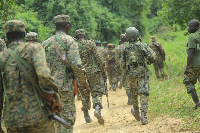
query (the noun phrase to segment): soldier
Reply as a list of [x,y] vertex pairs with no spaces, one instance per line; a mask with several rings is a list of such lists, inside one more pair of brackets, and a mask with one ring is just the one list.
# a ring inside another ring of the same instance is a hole
[[[58,97],[58,86],[54,82],[53,78],[50,75],[50,71],[47,65],[45,56],[45,52],[42,46],[35,43],[30,45],[25,45],[24,41],[25,37],[25,25],[23,21],[17,20],[11,20],[6,22],[4,28],[7,35],[8,43],[9,48],[6,50],[0,53],[0,70],[3,75],[0,79],[0,92],[4,91],[5,100],[4,119],[4,123],[8,133],[28,133],[26,132],[33,133],[39,132],[42,133],[54,133],[53,125],[48,117],[47,111],[42,100],[41,89],[36,87],[38,83],[42,89],[53,90]],[[0,104],[2,107],[2,101]]]
[[141,123],[144,125],[148,123],[146,115],[148,106],[149,86],[149,73],[148,75],[149,70],[147,66],[147,62],[152,63],[156,56],[155,57],[155,52],[144,43],[138,42],[137,39],[139,35],[139,34],[138,30],[134,27],[130,27],[126,29],[126,34],[128,42],[128,43],[124,51],[122,58],[123,65],[122,66],[125,70],[125,77],[127,72],[128,81],[130,86],[130,92],[133,104],[133,108],[131,110],[132,115],[134,116],[136,120],[140,121],[140,117],[138,103],[138,95],[140,95],[140,100],[141,106],[140,111],[141,109]]
[[89,111],[91,107],[90,97],[90,93],[91,92],[92,99],[93,103],[93,108],[95,109],[94,116],[97,117],[98,121],[100,124],[104,124],[104,120],[102,116],[101,115],[101,109],[103,108],[102,103],[102,95],[104,94],[103,85],[103,78],[107,78],[106,76],[105,65],[101,56],[96,47],[94,42],[90,40],[85,40],[85,33],[84,29],[80,29],[75,31],[77,40],[79,45],[79,50],[82,61],[82,65],[85,67],[86,71],[87,80],[88,80],[90,87],[90,91],[86,92],[84,92],[81,88],[81,93],[84,98],[84,101],[82,101],[82,106],[83,104],[82,111],[84,112],[84,116],[86,123],[90,123],[92,121],[89,115],[88,109]]
[[156,43],[156,38],[155,36],[151,36],[151,40],[152,42],[149,46],[156,54],[157,60],[154,61],[153,64],[155,71],[155,73],[158,80],[160,78],[159,73],[159,69],[162,76],[163,80],[164,78],[164,66],[165,56],[165,52],[163,46],[162,47],[161,43]]
[[0,52],[5,50],[6,48],[7,50],[7,47],[4,40],[0,38]]
[[62,118],[72,125],[72,128],[66,131],[65,130],[59,123],[57,126],[57,131],[58,133],[63,132],[72,133],[73,131],[73,126],[75,122],[76,115],[75,102],[75,98],[73,85],[74,77],[78,78],[80,85],[80,86],[84,85],[86,90],[88,90],[89,89],[88,84],[84,75],[84,70],[81,64],[82,64],[81,59],[79,54],[78,45],[75,41],[71,36],[67,35],[69,33],[71,26],[70,17],[67,15],[58,15],[54,17],[56,32],[57,30],[56,35],[54,35],[43,42],[43,47],[44,47],[46,51],[47,61],[49,63],[49,67],[51,71],[52,76],[56,79],[56,82],[59,86],[59,90],[61,95],[61,99],[63,106],[63,111],[61,115]]
[[200,107],[199,99],[195,89],[195,85],[197,82],[197,78],[199,81],[200,73],[200,64],[199,60],[200,56],[200,51],[199,47],[200,41],[199,21],[194,19],[188,23],[188,32],[191,33],[188,40],[187,47],[186,45],[188,55],[187,58],[187,65],[185,70],[183,84],[185,84],[186,90],[187,88],[187,93],[191,95],[193,100],[195,104],[195,108],[196,110],[199,106]]
[[115,55],[115,51],[113,50],[113,46],[110,42],[108,45],[108,52],[109,58],[108,56],[109,60],[108,58],[107,70],[109,78],[109,81],[111,85],[111,89],[112,87],[113,91],[116,91],[116,86],[117,88],[116,83],[117,85],[116,81],[117,83],[116,75],[117,77],[116,72],[116,65],[115,60],[116,62]]
[[[122,69],[123,71],[121,64],[122,66],[121,59],[122,61],[122,56],[124,49],[126,46],[128,42],[127,41],[126,35],[125,34],[121,34],[120,36],[121,42],[122,43],[119,48],[119,57],[116,57],[120,59],[120,71]],[[131,95],[130,92],[130,88],[127,77],[127,76],[123,74],[125,73],[121,71],[122,73],[122,78],[123,76],[122,81],[124,79],[126,78],[126,82],[125,80],[123,81],[123,86],[125,87],[127,96],[128,96],[128,100],[127,104],[130,105],[132,105]],[[122,85],[122,84],[120,85],[121,87]]]
[[29,32],[28,34],[27,32],[26,38],[26,42],[38,42],[38,34],[35,32]]

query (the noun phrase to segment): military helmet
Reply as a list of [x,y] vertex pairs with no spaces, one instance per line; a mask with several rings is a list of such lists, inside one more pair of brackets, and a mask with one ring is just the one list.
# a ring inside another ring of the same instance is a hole
[[108,48],[113,48],[113,44],[109,43],[108,46]]
[[137,39],[139,35],[139,31],[134,27],[130,27],[126,29],[126,33],[125,33],[128,40],[132,39],[136,40]]
[[26,37],[26,41],[37,41],[38,39],[38,34],[35,32],[31,32],[27,33]]
[[151,36],[151,39],[150,40],[154,42],[157,40],[155,36]]
[[25,23],[23,21],[19,20],[10,20],[6,22],[4,26],[5,31],[6,33],[15,32],[25,32]]
[[76,35],[83,34],[85,34],[85,30],[84,29],[80,29],[75,31]]
[[101,41],[97,40],[94,42],[97,44],[101,44]]
[[122,39],[126,38],[126,35],[125,34],[121,34],[120,37],[120,39]]

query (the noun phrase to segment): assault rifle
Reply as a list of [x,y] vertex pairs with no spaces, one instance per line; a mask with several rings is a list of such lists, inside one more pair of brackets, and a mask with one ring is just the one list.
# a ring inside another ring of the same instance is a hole
[[104,90],[104,94],[105,94],[107,98],[108,107],[109,109],[109,104],[108,95],[107,84],[107,80],[108,79],[104,78],[104,84],[103,88]]

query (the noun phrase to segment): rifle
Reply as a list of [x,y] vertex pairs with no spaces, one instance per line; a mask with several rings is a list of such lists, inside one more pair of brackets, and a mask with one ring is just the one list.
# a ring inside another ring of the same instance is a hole
[[107,84],[107,80],[108,79],[104,78],[104,84],[103,88],[104,90],[104,94],[105,94],[107,98],[108,107],[109,109],[109,104],[108,95]]

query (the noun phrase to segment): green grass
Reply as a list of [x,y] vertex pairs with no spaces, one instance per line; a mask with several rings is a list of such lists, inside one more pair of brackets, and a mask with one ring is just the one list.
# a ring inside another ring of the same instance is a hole
[[[188,37],[189,36],[184,36],[185,31],[182,31],[174,32],[170,30],[168,31],[166,30],[164,34],[163,32],[154,36],[158,37],[158,42],[161,42],[165,50],[166,54],[166,62],[168,66],[169,64],[169,56],[170,58],[171,67],[170,65],[170,72],[169,70],[165,68],[166,75],[167,79],[165,80],[157,80],[155,74],[154,75],[154,70],[152,65],[149,67],[152,73],[152,75],[150,78],[150,87],[151,89],[149,101],[149,108],[150,118],[152,118],[156,116],[168,115],[177,118],[181,119],[186,122],[185,127],[187,129],[192,130],[194,131],[199,130],[200,124],[200,109],[194,110],[194,104],[190,95],[188,95],[185,87],[183,83],[183,74],[185,69],[186,63],[187,54],[185,48],[186,50],[186,45]],[[199,90],[199,86],[197,83],[196,86],[197,93],[200,97]],[[146,41],[149,43],[147,39],[146,37]]]

